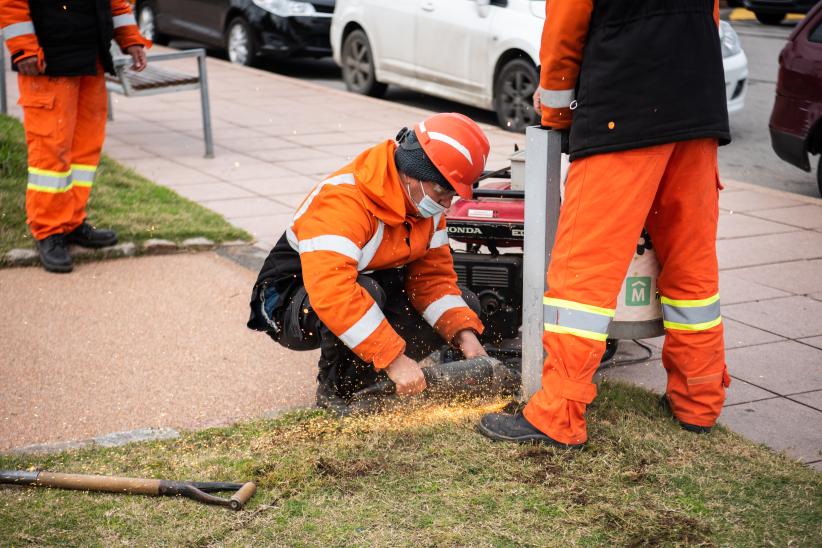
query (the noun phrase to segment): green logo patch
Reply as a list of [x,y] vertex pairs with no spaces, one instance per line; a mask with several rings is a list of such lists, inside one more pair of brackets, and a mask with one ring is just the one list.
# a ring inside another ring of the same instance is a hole
[[625,302],[626,306],[646,306],[650,304],[651,298],[651,277],[628,277],[626,280],[626,300]]

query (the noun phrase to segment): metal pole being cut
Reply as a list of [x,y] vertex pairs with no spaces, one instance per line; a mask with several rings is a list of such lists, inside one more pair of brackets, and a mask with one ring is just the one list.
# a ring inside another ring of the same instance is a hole
[[525,192],[524,219],[523,274],[522,368],[521,401],[526,401],[540,388],[544,356],[542,338],[544,328],[543,313],[543,295],[547,288],[546,274],[556,233],[560,207],[561,165],[561,133],[537,127],[530,127],[526,131]]
[[4,44],[4,39],[1,31],[0,33],[0,114],[7,114],[7,102],[6,79],[5,65],[6,51]]

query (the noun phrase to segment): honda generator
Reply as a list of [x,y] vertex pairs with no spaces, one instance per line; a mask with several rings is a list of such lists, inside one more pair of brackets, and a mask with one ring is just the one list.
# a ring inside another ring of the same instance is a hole
[[[484,173],[480,180],[491,179],[495,181],[474,189],[472,200],[457,199],[446,213],[448,234],[451,240],[454,266],[460,284],[474,292],[479,298],[481,310],[480,318],[485,327],[481,340],[490,354],[508,360],[521,356],[519,333],[522,322],[524,215],[524,191],[511,188],[511,168],[507,168],[497,171]],[[617,350],[618,340],[608,338],[602,362],[610,360]]]

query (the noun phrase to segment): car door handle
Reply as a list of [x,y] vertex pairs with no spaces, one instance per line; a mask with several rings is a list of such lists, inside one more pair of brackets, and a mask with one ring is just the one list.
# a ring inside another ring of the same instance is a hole
[[422,10],[430,12],[435,10],[435,5],[433,1],[426,1],[421,4],[421,8]]

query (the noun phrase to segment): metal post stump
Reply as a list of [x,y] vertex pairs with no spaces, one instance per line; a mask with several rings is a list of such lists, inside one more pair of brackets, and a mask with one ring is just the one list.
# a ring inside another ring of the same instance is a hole
[[0,32],[0,113],[5,114],[8,112],[7,105],[6,78],[5,67],[6,52],[2,32]]
[[525,194],[523,264],[522,374],[521,401],[526,401],[540,388],[544,356],[542,338],[544,329],[543,312],[543,295],[547,288],[547,270],[557,230],[560,206],[561,168],[561,133],[537,127],[529,127],[526,131]]

